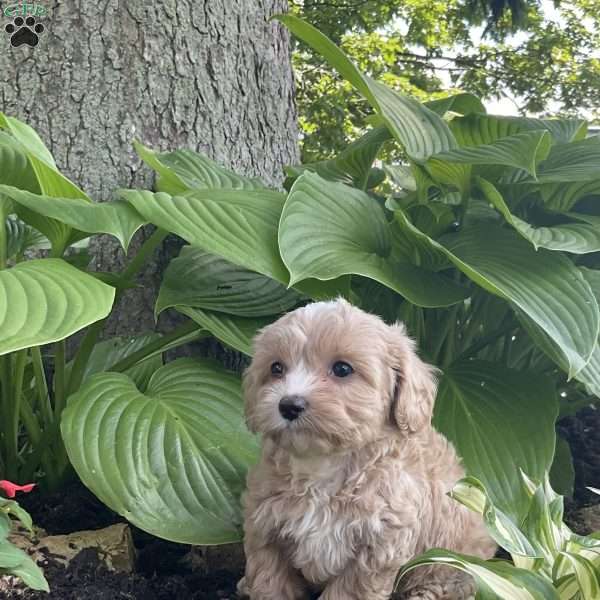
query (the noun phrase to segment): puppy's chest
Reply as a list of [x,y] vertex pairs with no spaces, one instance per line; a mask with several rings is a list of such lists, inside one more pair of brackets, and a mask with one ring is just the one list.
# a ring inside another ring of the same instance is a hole
[[348,500],[332,499],[324,495],[309,495],[305,497],[288,498],[283,504],[277,523],[275,534],[289,553],[293,566],[301,571],[306,579],[314,583],[323,583],[333,577],[338,576],[354,557],[365,533],[366,522],[356,514]]

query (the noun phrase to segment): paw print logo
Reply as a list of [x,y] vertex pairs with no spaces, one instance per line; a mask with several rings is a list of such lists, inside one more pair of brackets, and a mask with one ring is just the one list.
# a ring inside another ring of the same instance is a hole
[[5,28],[6,33],[11,34],[10,42],[13,47],[17,47],[26,44],[33,48],[39,43],[39,36],[44,32],[45,28],[41,23],[36,23],[35,17],[29,16],[25,20],[21,17],[16,17],[13,22],[6,25]]

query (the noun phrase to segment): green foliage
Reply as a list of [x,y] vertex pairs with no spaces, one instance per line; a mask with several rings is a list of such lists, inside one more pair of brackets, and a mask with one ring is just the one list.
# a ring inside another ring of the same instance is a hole
[[[288,275],[277,250],[277,225],[286,195],[266,188],[259,180],[240,177],[198,154],[186,151],[157,154],[137,144],[141,157],[158,170],[161,192],[123,191],[120,199],[98,205],[61,174],[39,136],[23,122],[0,116],[0,218],[6,224],[0,231],[0,408],[0,475],[19,481],[36,477],[44,488],[57,489],[73,465],[84,482],[110,506],[147,531],[182,542],[215,544],[239,540],[241,533],[240,496],[248,467],[256,458],[257,442],[244,428],[239,377],[210,362],[182,360],[163,365],[165,351],[213,333],[216,337],[250,355],[254,332],[286,310],[308,300],[304,290],[287,289]],[[187,246],[167,269],[155,312],[173,308],[190,319],[167,335],[144,332],[132,339],[114,338],[98,341],[105,321],[120,296],[168,232],[157,228],[122,273],[87,273],[87,260],[79,261],[73,244],[99,232],[117,237],[125,251],[137,229],[160,214],[166,226],[197,246]],[[29,559],[5,543],[0,550],[0,568],[21,576],[29,585],[37,586]],[[309,280],[302,286],[318,297],[349,289],[347,278],[327,284]],[[47,246],[49,241],[52,256],[26,260],[27,250]],[[265,243],[262,264],[256,251],[257,242]],[[253,270],[244,267],[245,257],[252,257]],[[84,330],[85,334],[76,341],[70,337]]]
[[470,476],[458,482],[452,492],[452,497],[472,510],[481,514],[492,537],[510,553],[514,566],[507,562],[494,560],[484,561],[478,558],[437,549],[431,550],[409,562],[401,571],[400,578],[413,569],[424,565],[443,564],[470,573],[478,583],[478,597],[510,599],[519,598],[528,599],[585,600],[597,598],[600,591],[600,540],[594,535],[585,537],[573,533],[563,522],[563,498],[553,491],[546,476],[541,483],[533,481],[521,471],[521,480],[517,485],[526,501],[524,514],[519,516],[502,512],[478,479]]
[[[402,318],[427,359],[443,371],[434,424],[455,443],[470,476],[453,491],[456,499],[481,512],[493,536],[513,555],[514,566],[433,550],[406,567],[440,561],[475,574],[481,598],[571,598],[593,594],[597,548],[594,539],[577,538],[562,525],[562,500],[549,488],[548,472],[565,488],[564,449],[555,464],[555,419],[594,399],[600,391],[600,260],[598,256],[598,138],[586,138],[584,121],[505,118],[486,114],[478,98],[464,93],[423,104],[362,73],[333,43],[308,24],[290,15],[280,18],[306,44],[314,46],[374,113],[366,133],[333,158],[287,168],[286,192],[269,189],[259,180],[242,177],[189,150],[158,153],[136,143],[138,154],[158,175],[157,191],[119,190],[118,200],[99,208],[65,181],[33,132],[17,121],[5,119],[0,154],[17,170],[0,172],[2,217],[18,218],[51,240],[53,257],[23,262],[23,242],[9,244],[13,225],[2,230],[0,290],[21,294],[24,301],[1,304],[3,321],[16,328],[3,347],[1,381],[0,470],[42,474],[48,481],[59,480],[70,460],[84,483],[112,508],[142,528],[173,540],[189,543],[222,543],[240,539],[240,501],[246,469],[256,459],[257,443],[243,428],[239,377],[207,361],[180,360],[162,365],[165,350],[207,334],[250,357],[254,333],[287,311],[314,299],[344,296],[391,321]],[[179,328],[162,336],[141,332],[137,339],[96,342],[114,295],[118,297],[169,230],[188,243],[166,269],[154,312],[174,309],[189,319]],[[63,250],[75,240],[100,231],[116,236],[124,246],[143,222],[158,228],[123,273],[95,276],[63,259]],[[89,326],[71,361],[67,363],[65,338]],[[44,356],[37,345],[53,343],[53,382],[46,382]],[[63,280],[61,303],[46,298],[52,282]],[[76,299],[82,281],[94,292],[84,303]],[[60,311],[42,311],[35,298]],[[378,170],[373,163],[382,156],[388,163]],[[68,457],[57,436],[60,426]]]
[[[166,335],[143,335],[133,340],[111,339],[98,342],[98,337],[115,301],[128,286],[147,258],[167,235],[158,230],[146,242],[127,268],[120,274],[88,273],[85,268],[89,260],[79,260],[73,244],[95,233],[108,233],[117,238],[125,250],[134,234],[144,223],[144,219],[131,204],[121,200],[95,205],[87,195],[60,173],[49,151],[31,127],[14,119],[0,114],[0,222],[0,326],[2,333],[0,344],[0,475],[14,480],[39,479],[43,488],[56,489],[69,474],[69,461],[60,433],[60,424],[67,397],[77,391],[92,375],[110,371],[122,372],[145,391],[153,373],[163,364],[163,352],[203,336],[200,329],[193,321]],[[85,335],[80,337],[71,361],[67,362],[67,338],[87,328]],[[25,260],[27,251],[47,248],[50,244],[51,256]]]
[[7,539],[11,531],[13,520],[17,520],[22,527],[33,533],[31,517],[16,501],[0,497],[0,576],[9,575],[19,577],[29,588],[49,592],[48,584],[41,570],[28,554]]
[[[600,313],[597,297],[596,216],[586,203],[599,163],[594,140],[583,140],[584,122],[500,118],[482,114],[480,102],[467,95],[424,106],[363,75],[335,46],[309,25],[288,16],[281,19],[306,42],[314,44],[363,96],[376,113],[376,128],[332,160],[288,168],[288,194],[257,187],[188,152],[157,155],[142,147],[140,151],[160,175],[162,192],[121,191],[119,195],[153,224],[176,231],[190,244],[168,268],[159,297],[157,312],[172,306],[232,347],[251,355],[251,339],[256,330],[308,297],[326,297],[344,289],[355,302],[392,320],[402,317],[428,359],[443,369],[435,425],[454,442],[472,478],[459,484],[454,497],[483,512],[491,532],[514,556],[515,566],[433,551],[406,567],[440,560],[477,575],[481,597],[572,597],[591,582],[590,557],[595,542],[573,537],[562,524],[561,503],[547,482],[555,451],[555,426],[561,390],[561,412],[595,394]],[[146,407],[159,411],[164,401],[151,380],[145,393],[126,379],[107,374],[90,379],[68,407],[62,430],[81,478],[109,504],[142,526],[174,539],[192,541],[169,516],[161,530],[142,509],[134,514],[130,489],[123,485],[136,463],[132,440],[109,461],[101,454],[102,435],[120,440],[114,431],[95,431],[105,421],[93,415],[107,405],[97,400],[109,385],[117,386],[114,428]],[[198,521],[194,540],[234,539],[234,530],[210,530],[224,520],[236,523],[233,512]],[[572,202],[560,212],[545,203],[562,186],[576,184]],[[385,152],[396,161],[374,177],[373,163],[385,140],[393,140]],[[216,490],[203,486],[200,506],[210,514]],[[87,450],[77,435],[88,428],[100,446]],[[164,462],[149,469],[177,482],[177,469],[167,473]],[[167,428],[176,411],[156,418],[156,428]],[[234,498],[235,491],[225,478],[221,485],[225,497]],[[210,437],[209,448],[229,448],[228,435],[220,446]],[[203,440],[193,442],[194,454],[203,455]],[[225,511],[236,511],[233,503],[221,503]],[[532,479],[521,480],[519,469]],[[206,382],[196,389],[211,390]]]
[[[596,3],[591,0],[556,1],[553,12],[535,0],[433,0],[374,1],[305,0],[292,3],[291,12],[316,26],[356,62],[361,70],[396,90],[422,101],[442,97],[462,89],[485,99],[512,99],[518,112],[562,115],[572,115],[584,110],[597,120],[597,90],[600,85],[600,60],[598,56],[600,24]],[[295,47],[294,64],[297,80],[299,119],[303,135],[302,148],[304,162],[330,157],[344,148],[349,140],[356,139],[364,129],[364,118],[370,113],[367,104],[353,94],[348,82],[337,77],[302,42]]]
[[239,377],[210,362],[181,359],[163,366],[154,372],[143,394],[134,381],[124,373],[100,373],[88,379],[78,393],[72,395],[62,421],[62,431],[70,459],[85,483],[106,503],[133,523],[158,536],[180,542],[214,544],[237,541],[241,534],[241,513],[238,499],[244,486],[247,467],[256,459],[257,442],[246,430],[242,415],[242,403]]

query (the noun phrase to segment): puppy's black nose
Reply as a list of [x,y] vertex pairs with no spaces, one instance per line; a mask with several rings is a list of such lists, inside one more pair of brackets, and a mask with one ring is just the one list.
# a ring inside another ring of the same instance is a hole
[[283,396],[279,403],[279,411],[283,418],[290,421],[297,419],[306,408],[307,403],[304,397],[297,395]]

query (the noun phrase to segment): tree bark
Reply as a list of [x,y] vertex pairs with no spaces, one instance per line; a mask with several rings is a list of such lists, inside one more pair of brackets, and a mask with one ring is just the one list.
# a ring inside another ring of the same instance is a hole
[[[0,58],[0,109],[31,124],[47,143],[62,171],[97,200],[106,201],[118,187],[152,187],[152,175],[133,152],[133,138],[155,149],[190,148],[200,150],[242,174],[257,175],[276,186],[282,182],[282,166],[298,160],[296,119],[288,37],[281,25],[267,20],[272,15],[286,10],[287,0],[110,0],[55,2],[45,4],[49,15],[39,20],[46,28],[37,47],[11,47],[6,34]],[[128,293],[108,324],[109,334],[136,334],[154,326],[153,311],[161,262],[159,255],[142,276],[143,286]],[[114,240],[103,236],[91,243],[97,270],[118,270],[124,263],[123,254]],[[132,254],[139,245],[142,232],[132,246]]]

